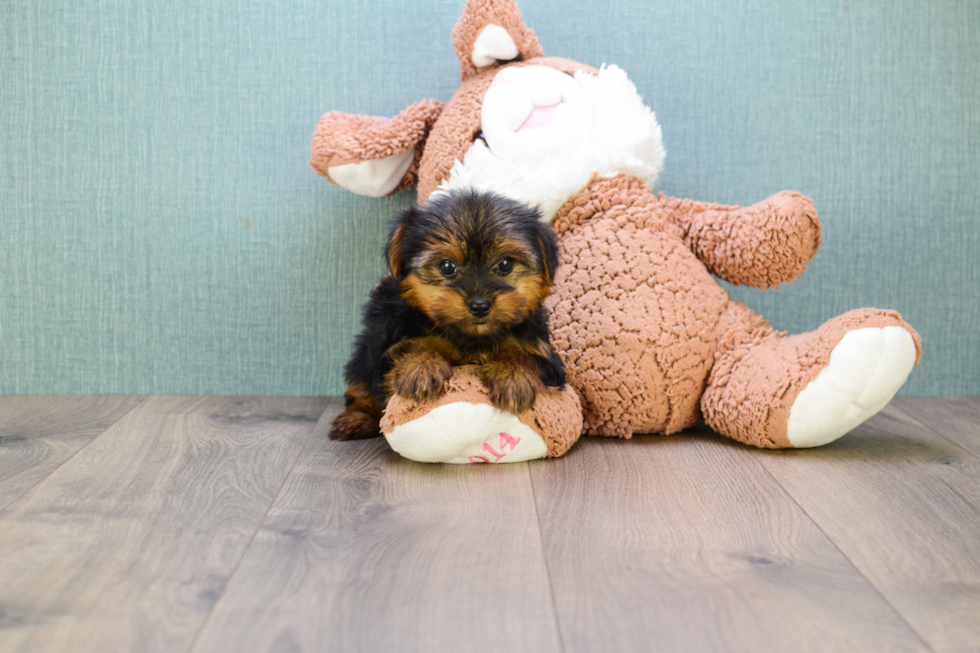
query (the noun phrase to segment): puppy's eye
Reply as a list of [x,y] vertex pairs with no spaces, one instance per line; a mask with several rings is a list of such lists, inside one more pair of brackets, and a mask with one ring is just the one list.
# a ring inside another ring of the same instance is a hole
[[506,275],[510,273],[514,266],[514,260],[509,257],[505,257],[496,267],[497,272],[502,275]]
[[447,259],[442,261],[438,266],[440,271],[443,276],[447,277],[451,277],[456,274],[458,269],[455,263]]

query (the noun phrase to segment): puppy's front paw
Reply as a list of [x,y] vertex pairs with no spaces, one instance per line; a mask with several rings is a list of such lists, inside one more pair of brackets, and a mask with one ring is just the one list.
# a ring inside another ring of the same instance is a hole
[[484,375],[484,381],[488,388],[492,403],[500,409],[516,414],[529,410],[535,403],[537,392],[540,386],[540,380],[532,373],[521,367],[512,367],[499,364],[488,367]]
[[400,357],[395,363],[389,375],[389,381],[391,389],[395,393],[420,403],[437,399],[446,393],[446,384],[453,374],[453,369],[449,362],[441,356],[427,352],[414,352]]

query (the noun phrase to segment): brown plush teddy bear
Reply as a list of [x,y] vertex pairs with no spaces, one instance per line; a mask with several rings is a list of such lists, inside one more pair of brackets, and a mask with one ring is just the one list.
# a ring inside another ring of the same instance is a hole
[[415,460],[451,462],[504,462],[564,454],[584,428],[585,434],[628,438],[634,433],[673,434],[704,420],[719,433],[751,445],[770,448],[819,446],[833,441],[882,409],[905,381],[921,352],[919,336],[895,311],[862,308],[832,319],[813,332],[794,336],[774,331],[762,316],[730,298],[711,275],[734,283],[769,289],[799,277],[820,246],[820,222],[809,198],[784,191],[746,208],[679,199],[651,192],[665,158],[659,125],[624,72],[613,65],[597,69],[568,59],[547,57],[512,0],[469,0],[452,35],[463,83],[448,104],[430,100],[413,105],[393,119],[330,112],[323,116],[314,134],[311,164],[318,173],[355,193],[381,197],[417,185],[419,203],[446,189],[465,188],[493,191],[538,207],[556,230],[562,260],[549,301],[554,345],[563,359],[573,392],[544,396],[527,415],[513,416],[492,407],[472,370],[459,369],[443,399],[423,407],[397,396],[391,401],[381,426],[394,449]]

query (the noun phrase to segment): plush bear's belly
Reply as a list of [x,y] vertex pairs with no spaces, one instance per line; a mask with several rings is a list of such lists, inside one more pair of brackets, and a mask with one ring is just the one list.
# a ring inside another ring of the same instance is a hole
[[700,400],[714,356],[716,327],[729,297],[681,239],[680,229],[662,217],[656,197],[636,178],[621,176],[611,179],[596,179],[562,208],[554,222],[562,252],[554,292],[548,300],[554,346],[564,360],[570,384],[581,393],[587,434],[628,437],[633,433],[673,433],[700,421]]

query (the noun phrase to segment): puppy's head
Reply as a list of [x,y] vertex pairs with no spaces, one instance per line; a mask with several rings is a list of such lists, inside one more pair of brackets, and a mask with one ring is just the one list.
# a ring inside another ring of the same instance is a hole
[[558,261],[556,238],[549,225],[541,221],[539,211],[498,195],[468,191],[451,191],[434,195],[423,206],[406,210],[393,222],[385,250],[391,272],[400,282],[399,286],[406,301],[429,317],[441,329],[453,329],[472,337],[489,337],[500,334],[525,320],[549,293]]

